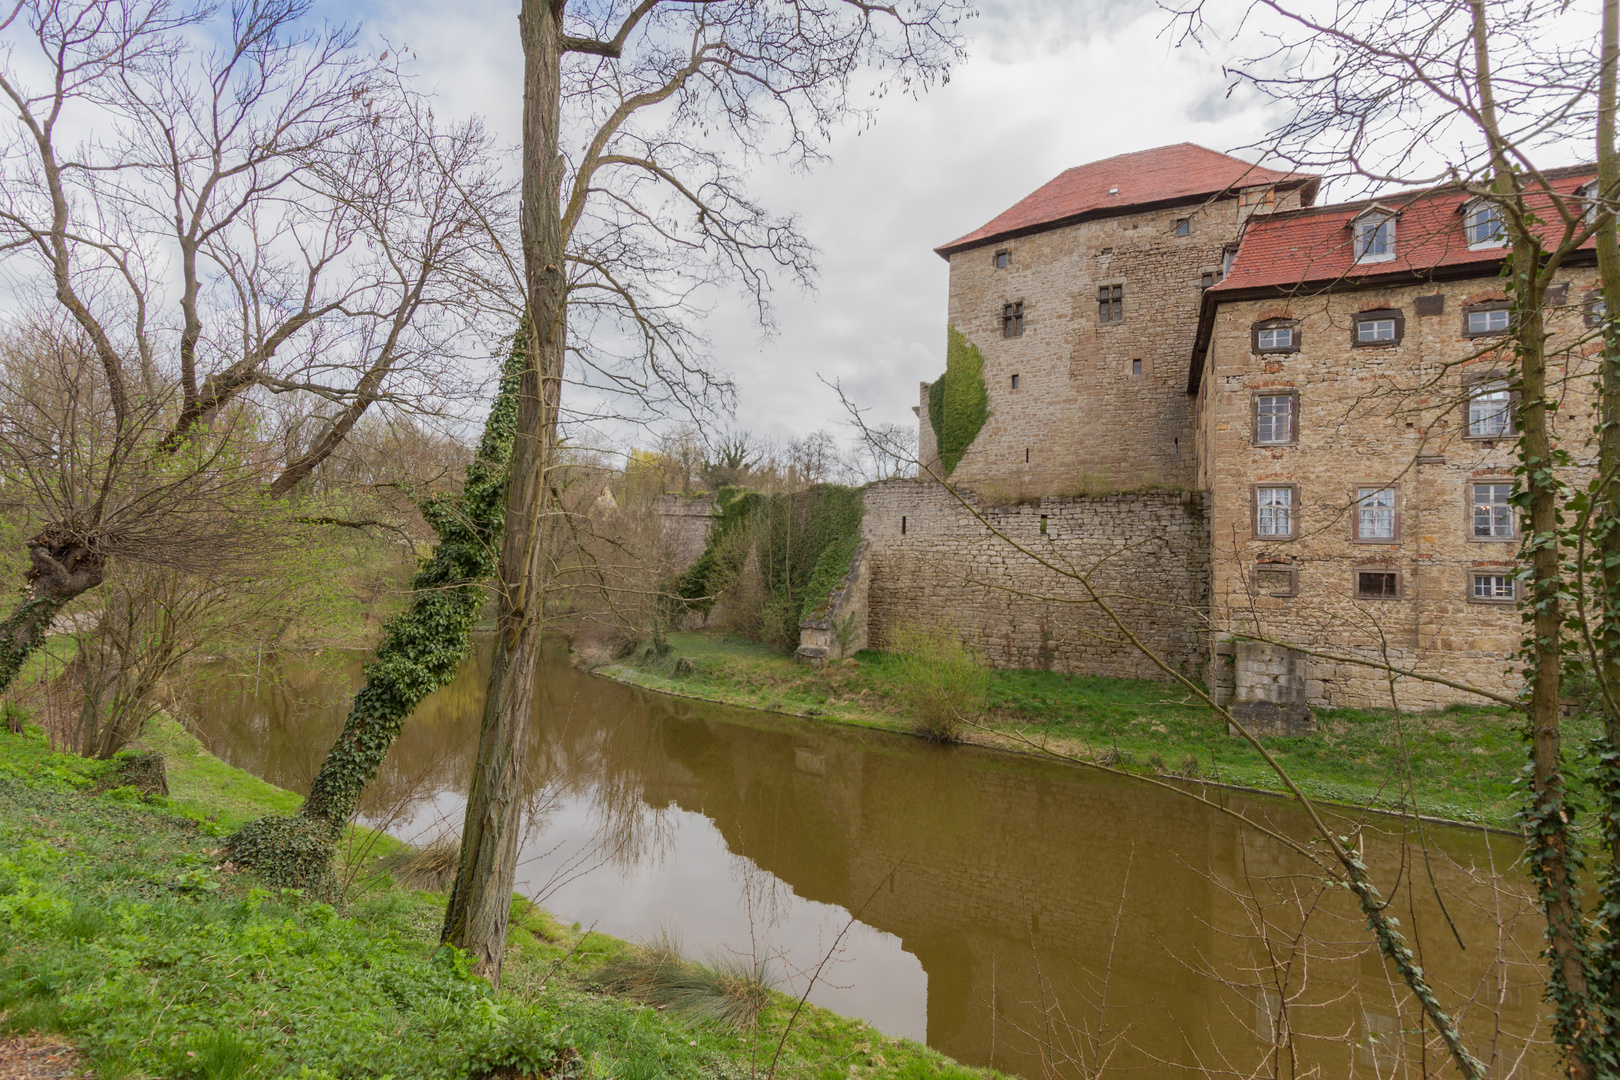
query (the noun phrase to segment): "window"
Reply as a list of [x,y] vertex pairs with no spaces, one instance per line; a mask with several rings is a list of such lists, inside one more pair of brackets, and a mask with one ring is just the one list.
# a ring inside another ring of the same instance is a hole
[[1401,594],[1400,571],[1388,570],[1359,570],[1355,572],[1355,594],[1358,598],[1379,599],[1392,599],[1399,598]]
[[1471,388],[1468,398],[1468,425],[1467,436],[1473,438],[1498,438],[1513,434],[1513,396],[1506,381],[1490,381],[1476,384]]
[[1040,515],[1039,524],[1039,532],[1043,535],[1047,534],[1048,530],[1048,515]]
[[1289,564],[1277,563],[1261,563],[1254,566],[1254,582],[1256,594],[1278,597],[1287,597],[1296,595],[1298,590],[1298,581],[1297,568]]
[[1254,512],[1253,533],[1256,538],[1289,539],[1295,535],[1296,485],[1257,485],[1254,489]]
[[1514,510],[1510,503],[1512,483],[1505,480],[1473,484],[1472,534],[1473,539],[1513,539],[1516,534]]
[[1275,190],[1269,188],[1246,191],[1239,194],[1239,219],[1243,220],[1256,213],[1266,213],[1275,208]]
[[1100,286],[1098,294],[1099,310],[1099,323],[1105,323],[1119,322],[1123,320],[1123,284],[1112,284]]
[[1399,539],[1398,492],[1395,487],[1357,487],[1356,492],[1356,508],[1352,521],[1353,539],[1359,542],[1393,543]]
[[1190,218],[1180,218],[1175,221],[1174,235],[1178,237],[1190,236]]
[[1020,374],[1011,374],[1011,389],[1016,390],[1020,388]]
[[1355,262],[1362,263],[1392,260],[1395,256],[1396,219],[1390,215],[1367,215],[1355,222],[1353,226]]
[[1517,598],[1516,579],[1510,574],[1494,571],[1482,572],[1474,570],[1471,574],[1471,591],[1469,599],[1476,602],[1514,602]]
[[1257,393],[1254,398],[1253,445],[1287,445],[1295,442],[1295,418],[1297,394],[1291,391],[1284,393]]
[[1141,377],[1143,369],[1143,361],[1139,358],[1131,360],[1131,375],[1134,377]]
[[1606,300],[1600,295],[1588,300],[1584,307],[1583,320],[1586,326],[1595,328],[1604,325],[1606,318]]
[[1576,198],[1586,201],[1587,205],[1584,215],[1585,221],[1589,224],[1595,221],[1599,208],[1598,194],[1599,190],[1598,182],[1594,180],[1581,185],[1575,189]]
[[1465,232],[1468,245],[1472,248],[1502,246],[1505,241],[1500,208],[1494,204],[1484,200],[1477,200],[1467,205],[1465,212]]
[[1238,248],[1234,246],[1230,246],[1223,249],[1221,272],[1221,277],[1230,274],[1235,263]]
[[1295,352],[1300,349],[1300,331],[1298,326],[1291,322],[1275,320],[1256,323],[1251,330],[1251,346],[1254,353],[1272,353]]
[[1021,301],[1004,305],[1002,320],[1002,337],[1007,338],[1021,336],[1024,329],[1023,305]]
[[1217,269],[1203,270],[1200,275],[1199,286],[1201,290],[1209,288],[1216,284],[1222,279],[1223,275],[1221,271]]
[[1010,262],[1010,250],[1003,249],[995,252],[993,258],[993,264],[995,269],[1006,269]]
[[1354,319],[1352,345],[1357,346],[1386,346],[1398,343],[1404,335],[1404,316],[1397,310],[1378,310],[1358,314]]
[[1506,302],[1494,302],[1465,309],[1464,333],[1470,337],[1492,336],[1505,333],[1509,330],[1510,312]]

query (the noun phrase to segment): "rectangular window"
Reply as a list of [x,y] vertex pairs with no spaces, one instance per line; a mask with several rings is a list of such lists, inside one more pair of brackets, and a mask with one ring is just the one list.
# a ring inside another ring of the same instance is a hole
[[1512,394],[1506,382],[1497,381],[1477,384],[1468,395],[1468,436],[1476,438],[1496,438],[1511,435],[1513,431]]
[[1476,203],[1467,211],[1465,228],[1468,243],[1471,247],[1500,246],[1503,242],[1503,227],[1499,207],[1487,202],[1481,201]]
[[996,269],[1003,269],[1007,268],[1010,262],[1010,251],[1005,249],[994,252],[993,264]]
[[1356,342],[1364,344],[1396,342],[1399,338],[1396,319],[1389,317],[1358,319],[1356,326]]
[[1181,237],[1190,236],[1190,218],[1178,218],[1175,223],[1175,230],[1174,235]]
[[1099,323],[1105,323],[1119,322],[1123,320],[1123,286],[1118,284],[1099,286],[1098,298],[1099,306]]
[[1290,486],[1259,486],[1255,488],[1254,527],[1254,536],[1269,538],[1291,538],[1294,534],[1295,488]]
[[1395,542],[1398,538],[1397,493],[1394,487],[1362,487],[1357,489],[1357,503],[1354,521],[1354,539],[1365,542]]
[[1586,326],[1595,328],[1603,325],[1606,319],[1606,301],[1600,296],[1587,302],[1584,311],[1584,321]]
[[1465,332],[1470,336],[1484,336],[1505,333],[1509,327],[1509,310],[1503,306],[1484,309],[1470,310],[1466,312]]
[[1498,572],[1476,572],[1471,573],[1472,584],[1471,599],[1475,601],[1492,602],[1511,602],[1517,599],[1516,580],[1512,575]]
[[1398,571],[1382,570],[1356,570],[1355,575],[1355,590],[1357,598],[1390,599],[1400,597],[1400,575]]
[[1011,374],[1011,388],[1017,391],[1020,387],[1020,374]]
[[1395,218],[1386,216],[1369,216],[1357,222],[1354,227],[1355,245],[1355,258],[1357,262],[1371,262],[1392,260],[1395,256]]
[[1256,339],[1259,351],[1284,351],[1291,350],[1293,345],[1294,329],[1290,327],[1266,327],[1258,330]]
[[1510,503],[1512,482],[1490,482],[1473,484],[1473,517],[1472,536],[1477,539],[1511,539],[1516,535],[1514,511]]
[[1255,397],[1254,432],[1254,444],[1259,445],[1271,445],[1290,444],[1294,442],[1294,416],[1296,395],[1289,394],[1260,394]]
[[1131,373],[1133,377],[1139,377],[1142,373],[1142,359],[1132,359],[1131,364]]
[[1200,289],[1207,289],[1211,287],[1220,280],[1220,274],[1216,271],[1205,271],[1201,273],[1199,285]]
[[1018,302],[1004,305],[1002,320],[1002,334],[1004,338],[1010,338],[1022,335],[1024,327],[1023,302]]

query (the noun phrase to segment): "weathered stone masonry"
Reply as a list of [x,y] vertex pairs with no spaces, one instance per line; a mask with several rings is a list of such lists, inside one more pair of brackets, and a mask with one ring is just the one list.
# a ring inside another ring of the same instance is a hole
[[1208,532],[1205,497],[1197,492],[1154,491],[1095,497],[1042,498],[1033,504],[989,508],[968,492],[958,490],[968,507],[941,484],[902,479],[872,484],[867,487],[862,532],[870,557],[868,637],[872,648],[885,649],[892,629],[909,620],[952,625],[983,658],[994,665],[1122,677],[1162,679],[1167,677],[1121,635],[1079,582],[1047,568],[998,537],[991,528],[1052,562],[1084,573],[1144,643],[1178,671],[1201,678],[1209,649],[1207,633]]

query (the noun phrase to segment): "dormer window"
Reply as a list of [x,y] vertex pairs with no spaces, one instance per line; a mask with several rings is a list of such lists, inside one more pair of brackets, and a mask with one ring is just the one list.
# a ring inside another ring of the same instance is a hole
[[1464,205],[1463,209],[1467,242],[1471,249],[1497,247],[1505,245],[1505,234],[1499,206],[1484,199],[1478,199]]
[[1389,261],[1395,259],[1396,227],[1396,216],[1388,211],[1378,209],[1365,213],[1352,222],[1355,258],[1356,263],[1367,263]]
[[1594,180],[1583,184],[1576,188],[1574,193],[1577,199],[1585,204],[1584,219],[1589,225],[1595,221],[1599,207],[1598,195],[1599,191],[1599,183]]
[[1234,246],[1229,246],[1223,249],[1221,271],[1221,276],[1223,277],[1231,273],[1238,252],[1238,248]]

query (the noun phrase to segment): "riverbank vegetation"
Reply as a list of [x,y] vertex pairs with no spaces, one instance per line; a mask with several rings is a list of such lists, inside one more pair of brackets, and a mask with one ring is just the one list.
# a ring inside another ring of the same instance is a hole
[[[250,818],[295,810],[299,798],[218,761],[171,721],[159,720],[142,743],[165,756],[170,796],[147,799],[131,787],[107,787],[116,764],[52,752],[38,729],[0,736],[0,922],[8,929],[0,949],[0,1034],[33,1034],[70,1041],[102,1080],[145,1075],[204,1080],[255,1078],[569,1076],[674,1077],[859,1076],[962,1080],[991,1074],[962,1067],[916,1043],[888,1038],[861,1023],[807,1005],[794,1021],[797,1001],[738,972],[714,972],[657,944],[647,949],[559,923],[541,909],[515,898],[502,991],[471,975],[465,955],[438,945],[443,895],[408,887],[388,873],[394,843],[350,845],[349,887],[334,905],[263,888],[222,860],[221,838]],[[655,962],[686,974],[688,1008],[662,1008],[640,1000],[666,991],[669,980],[646,976]]]
[[[1315,735],[1261,740],[1310,795],[1350,805],[1416,809],[1421,814],[1511,827],[1519,805],[1515,781],[1523,769],[1522,720],[1503,708],[1456,706],[1441,712],[1396,715],[1388,710],[1318,710],[1319,730]],[[1189,695],[1166,683],[1075,676],[1043,671],[989,669],[986,709],[981,720],[960,729],[963,741],[1012,749],[1047,750],[1106,767],[1276,791],[1282,786],[1254,747],[1225,733],[1223,724]],[[656,690],[819,719],[907,731],[936,718],[919,716],[914,665],[904,656],[863,651],[850,661],[817,669],[797,663],[792,656],[735,636],[686,631],[669,635],[667,655],[636,654],[600,669],[604,674]],[[1577,732],[1586,721],[1574,717],[1568,723]]]

